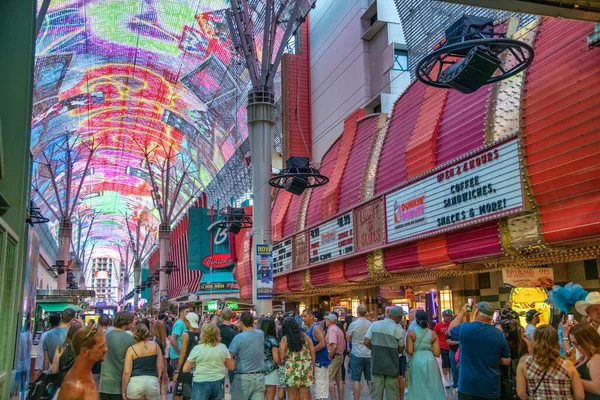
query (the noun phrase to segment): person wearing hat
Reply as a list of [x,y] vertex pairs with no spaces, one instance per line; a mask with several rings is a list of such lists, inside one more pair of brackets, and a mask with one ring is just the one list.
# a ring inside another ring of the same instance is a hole
[[540,322],[539,316],[542,313],[532,309],[526,313],[526,319],[527,325],[525,330],[525,334],[528,339],[532,344],[534,340],[534,336],[537,324]]
[[600,335],[600,292],[591,292],[587,295],[585,300],[581,300],[576,302],[575,307],[580,314],[589,318],[591,324],[594,328]]
[[324,317],[327,325],[327,331],[326,338],[328,350],[328,354],[331,361],[328,369],[329,381],[329,391],[332,400],[336,399],[335,385],[337,382],[339,399],[344,400],[344,385],[342,382],[342,376],[341,371],[344,367],[343,362],[343,354],[347,346],[344,333],[337,325],[338,318],[333,312]]
[[[192,373],[181,373],[182,369],[192,350],[200,341],[200,334],[199,315],[193,312],[186,313],[184,320],[186,330],[182,333],[181,338],[182,344],[177,369],[174,371],[173,382],[182,388],[179,392],[182,392],[184,397],[187,398],[191,397],[192,383]],[[174,400],[183,398],[177,394],[177,389],[173,397]]]
[[449,354],[450,350],[449,345],[447,342],[446,335],[453,317],[453,312],[450,308],[442,312],[442,320],[435,325],[434,331],[437,335],[439,339],[439,343],[441,352],[442,366],[444,376],[445,386],[447,389],[453,385],[452,380],[452,371]]
[[474,309],[473,322],[463,322],[467,314],[467,303],[463,306],[462,310],[450,324],[451,340],[459,342],[460,350],[460,370],[458,386],[459,399],[469,399],[488,398],[495,399],[500,397],[500,380],[501,376],[500,365],[509,365],[511,361],[510,350],[503,332],[494,327],[492,322],[495,309],[487,302],[479,302]]
[[398,376],[400,375],[399,364],[399,356],[404,350],[405,346],[404,342],[405,332],[399,323],[402,320],[404,313],[401,307],[394,306],[390,308],[388,317],[381,321],[377,321],[371,324],[365,336],[364,342],[365,346],[371,350],[371,368],[372,380],[371,397],[374,399],[382,399],[385,391],[385,400],[397,400],[399,396],[399,389]]

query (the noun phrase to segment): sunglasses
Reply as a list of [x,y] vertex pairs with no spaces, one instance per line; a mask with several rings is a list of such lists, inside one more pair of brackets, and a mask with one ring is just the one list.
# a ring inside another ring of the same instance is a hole
[[88,338],[92,337],[97,333],[98,329],[95,325],[94,327],[91,328],[84,338],[82,342],[82,343],[86,341]]

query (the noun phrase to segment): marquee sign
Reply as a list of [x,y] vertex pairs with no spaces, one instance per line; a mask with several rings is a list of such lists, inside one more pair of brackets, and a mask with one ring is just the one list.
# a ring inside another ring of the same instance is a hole
[[273,245],[273,273],[275,274],[287,271],[292,270],[292,237]]
[[310,264],[320,263],[348,255],[354,252],[353,213],[349,212],[314,228],[309,231]]
[[442,232],[459,228],[483,221],[518,212],[523,210],[523,197],[521,181],[518,145],[516,137],[482,150],[468,157],[455,162],[444,168],[435,170],[415,182],[410,183],[385,196],[387,228],[387,242],[410,241]]

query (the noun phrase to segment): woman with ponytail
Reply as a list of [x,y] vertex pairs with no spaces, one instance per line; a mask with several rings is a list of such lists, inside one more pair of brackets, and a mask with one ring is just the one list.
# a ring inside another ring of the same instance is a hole
[[418,310],[416,314],[416,327],[408,331],[407,336],[407,346],[406,351],[411,357],[408,372],[408,399],[434,400],[445,399],[446,395],[443,386],[440,370],[436,358],[440,356],[440,346],[438,336],[429,329],[426,312],[422,310]]

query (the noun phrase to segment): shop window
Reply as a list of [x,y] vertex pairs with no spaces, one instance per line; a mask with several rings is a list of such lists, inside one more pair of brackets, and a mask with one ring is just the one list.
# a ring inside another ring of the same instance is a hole
[[440,310],[443,311],[447,309],[450,309],[454,310],[453,305],[453,295],[452,290],[447,287],[439,291],[439,300]]
[[394,49],[394,62],[393,69],[399,71],[408,71],[408,55],[407,50],[399,49]]
[[586,280],[595,280],[599,278],[597,260],[595,259],[590,259],[588,260],[584,260],[584,264],[585,276]]
[[479,283],[479,289],[490,289],[491,287],[491,279],[489,271],[488,273],[481,273],[478,275]]

